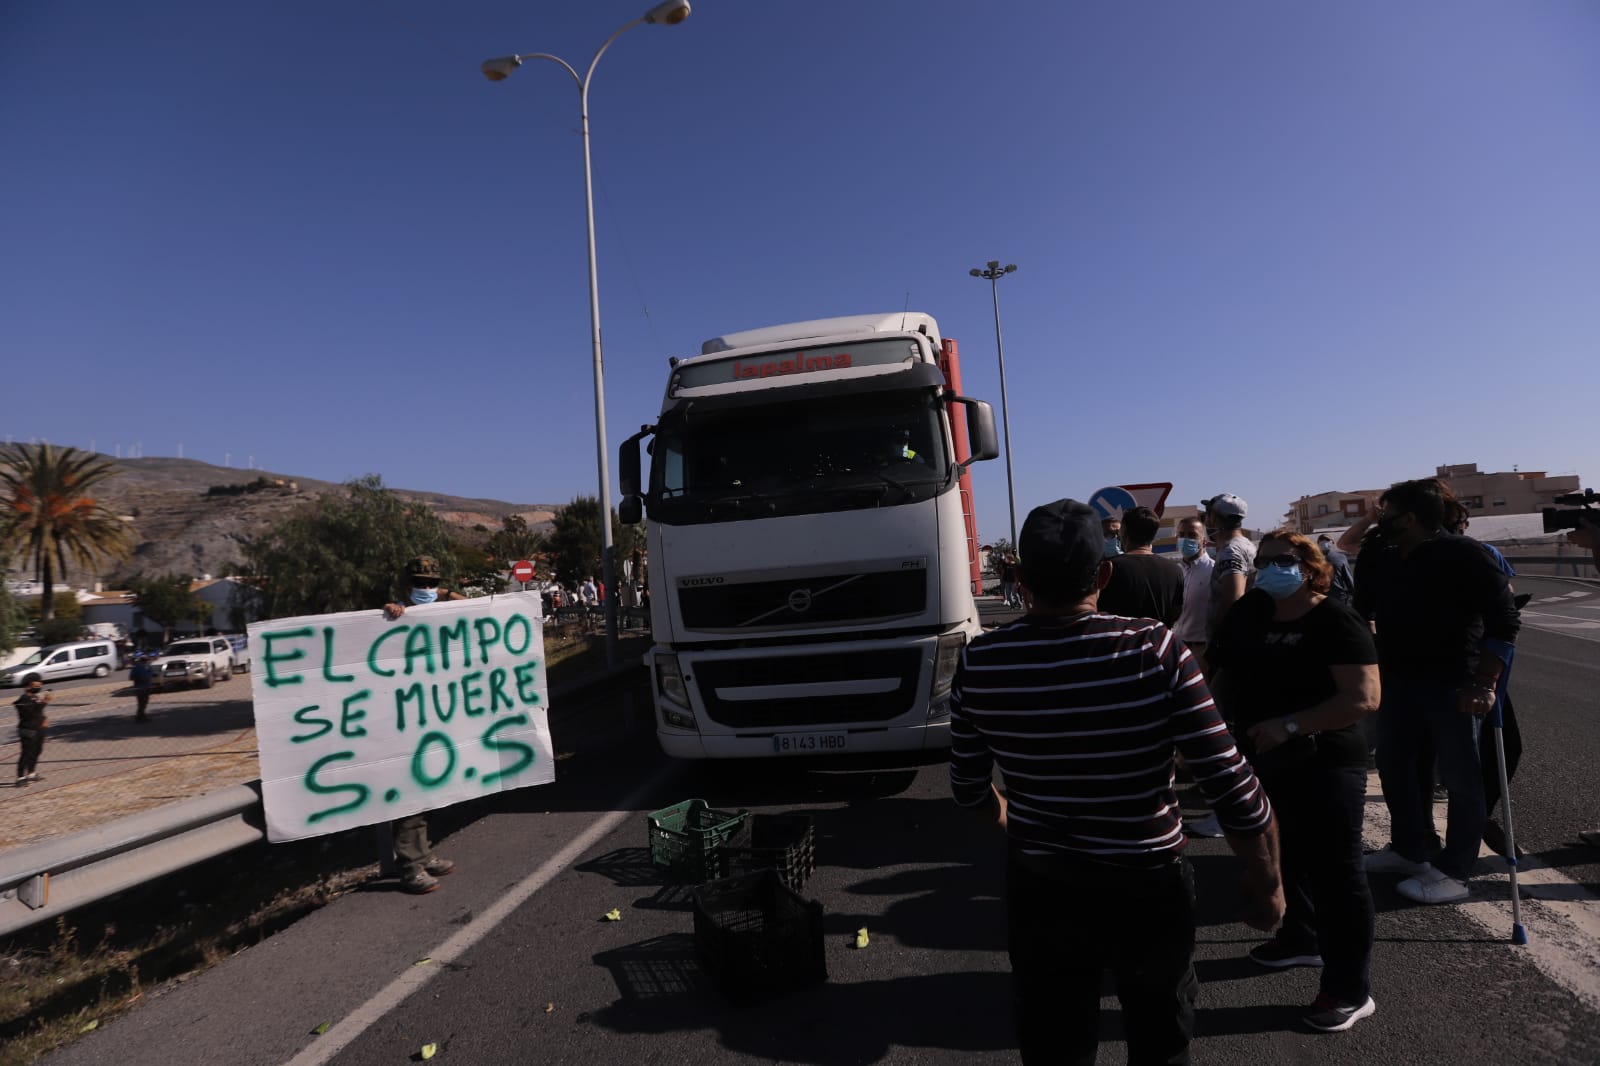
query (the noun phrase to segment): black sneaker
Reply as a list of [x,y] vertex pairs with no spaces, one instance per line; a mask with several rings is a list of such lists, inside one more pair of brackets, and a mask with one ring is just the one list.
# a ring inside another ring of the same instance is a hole
[[1294,952],[1275,938],[1250,949],[1247,954],[1250,959],[1260,965],[1274,969],[1298,967],[1321,967],[1324,963],[1320,954],[1313,952]]
[[1376,1008],[1374,1000],[1369,996],[1361,1004],[1342,1004],[1325,993],[1320,993],[1303,1018],[1308,1026],[1323,1032],[1341,1032],[1349,1029],[1358,1021],[1375,1013]]

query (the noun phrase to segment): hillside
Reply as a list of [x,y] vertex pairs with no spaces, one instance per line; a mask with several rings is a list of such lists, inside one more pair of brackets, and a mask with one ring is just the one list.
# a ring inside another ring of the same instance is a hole
[[[97,577],[108,589],[135,572],[220,575],[229,564],[241,562],[243,542],[257,535],[320,493],[340,490],[335,483],[258,470],[219,467],[195,460],[162,457],[114,460],[120,475],[108,482],[102,497],[116,513],[133,517],[137,547],[132,558]],[[423,502],[464,534],[464,539],[480,544],[488,537],[474,526],[497,529],[507,514],[520,514],[534,528],[547,528],[558,504],[518,504],[498,500],[462,498],[436,492],[394,488],[398,495]],[[72,583],[92,586],[95,576],[73,573]]]

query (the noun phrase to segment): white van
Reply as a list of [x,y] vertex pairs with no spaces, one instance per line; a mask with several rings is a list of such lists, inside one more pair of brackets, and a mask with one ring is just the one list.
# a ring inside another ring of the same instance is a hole
[[36,677],[46,683],[84,676],[103,677],[120,668],[120,658],[115,644],[108,640],[90,640],[52,646],[40,649],[19,663],[0,672],[0,686],[14,686],[26,684]]

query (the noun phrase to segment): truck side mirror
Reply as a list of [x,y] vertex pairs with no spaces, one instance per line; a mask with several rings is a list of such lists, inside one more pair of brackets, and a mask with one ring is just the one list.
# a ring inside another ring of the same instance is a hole
[[966,408],[966,422],[970,454],[967,464],[998,458],[1000,451],[993,410],[988,402],[965,397],[955,397],[952,401],[962,403]]
[[643,520],[643,506],[641,497],[637,495],[629,495],[622,498],[618,508],[619,521],[625,525],[637,525]]
[[641,462],[639,451],[639,441],[654,432],[655,426],[642,426],[640,432],[626,439],[619,447],[619,480],[622,497],[638,497],[642,492]]

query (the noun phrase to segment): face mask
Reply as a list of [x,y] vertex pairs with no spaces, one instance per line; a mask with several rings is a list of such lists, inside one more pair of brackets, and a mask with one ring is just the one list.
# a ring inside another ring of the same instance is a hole
[[1199,540],[1192,538],[1179,538],[1177,542],[1179,551],[1182,556],[1188,558],[1198,556],[1201,550]]
[[1114,536],[1105,537],[1105,542],[1103,556],[1107,558],[1117,556],[1123,553],[1119,538]]
[[438,595],[437,589],[427,589],[413,588],[410,593],[411,603],[414,605],[424,605],[436,602]]
[[1299,565],[1286,568],[1271,565],[1256,572],[1255,586],[1265,591],[1275,599],[1284,599],[1298,591],[1304,581]]

